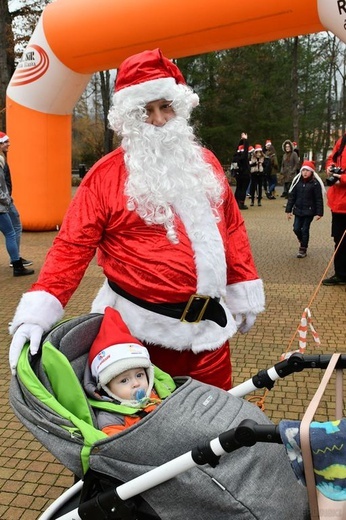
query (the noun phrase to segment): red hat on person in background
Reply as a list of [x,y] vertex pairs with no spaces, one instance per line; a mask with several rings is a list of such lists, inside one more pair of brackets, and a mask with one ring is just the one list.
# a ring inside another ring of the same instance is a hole
[[147,371],[149,386],[149,396],[153,385],[153,367],[151,363],[148,351],[139,340],[133,337],[118,311],[110,307],[106,307],[105,312],[100,329],[90,349],[88,359],[92,375],[100,386],[106,390],[107,383],[122,372],[135,368],[143,368]]
[[237,151],[238,152],[244,152],[244,145],[239,145]]
[[0,143],[4,143],[9,140],[9,136],[3,132],[0,132]]
[[265,143],[265,146],[271,146],[272,144],[271,140],[267,139]]
[[260,144],[256,144],[254,148],[255,153],[256,152],[259,151],[263,151],[262,146]]
[[306,160],[302,163],[301,170],[306,169],[311,171],[315,173],[315,163],[312,161]]
[[297,142],[293,141],[292,144],[294,148],[297,148]]
[[254,151],[254,148],[251,144],[248,148],[248,152],[251,153]]

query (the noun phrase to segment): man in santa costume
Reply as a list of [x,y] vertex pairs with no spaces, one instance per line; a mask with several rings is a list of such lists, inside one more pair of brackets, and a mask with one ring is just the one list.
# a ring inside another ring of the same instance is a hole
[[36,282],[22,297],[10,327],[10,333],[14,335],[10,349],[10,364],[13,374],[23,345],[29,339],[31,353],[37,353],[43,332],[49,330],[63,315],[63,309],[78,286],[96,251],[106,279],[92,306],[92,312],[103,312],[107,305],[117,309],[133,335],[148,348],[152,362],[171,375],[189,375],[198,380],[227,389],[231,388],[231,366],[229,340],[238,330],[246,333],[254,323],[256,315],[264,310],[264,290],[255,267],[244,222],[221,165],[213,154],[199,145],[188,122],[192,109],[198,105],[198,96],[187,86],[179,69],[157,49],[132,56],[125,60],[118,70],[112,107],[108,116],[111,127],[122,137],[121,146],[97,162],[84,178],[73,199]]

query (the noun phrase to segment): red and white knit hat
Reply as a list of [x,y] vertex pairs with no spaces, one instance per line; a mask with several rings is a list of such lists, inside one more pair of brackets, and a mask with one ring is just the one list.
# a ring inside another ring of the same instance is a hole
[[312,161],[305,160],[302,164],[301,169],[306,169],[311,171],[315,173],[315,163]]
[[125,371],[135,368],[145,368],[147,371],[149,386],[149,396],[153,385],[153,367],[150,361],[148,350],[142,345],[140,341],[133,337],[118,311],[110,307],[106,307],[104,317],[99,331],[89,351],[89,363],[92,375],[100,386],[107,391],[106,386],[114,377]]
[[0,143],[4,143],[9,140],[8,134],[7,136],[4,132],[0,132]]
[[163,55],[160,49],[147,50],[129,57],[119,67],[115,83],[115,92],[113,98],[113,105],[110,111],[109,120],[113,128],[117,131],[121,130],[122,124],[125,116],[138,107],[144,107],[147,103],[161,99],[172,101],[172,105],[176,113],[186,118],[190,116],[192,109],[199,104],[199,98],[186,83],[184,78],[178,67]]
[[306,169],[312,172],[314,177],[319,183],[321,187],[322,193],[324,195],[326,194],[326,190],[323,181],[315,170],[315,164],[313,161],[305,160],[302,164],[301,168],[299,172],[293,179],[291,183],[291,185],[289,189],[289,194],[293,189],[299,181],[301,177],[301,173],[303,169]]

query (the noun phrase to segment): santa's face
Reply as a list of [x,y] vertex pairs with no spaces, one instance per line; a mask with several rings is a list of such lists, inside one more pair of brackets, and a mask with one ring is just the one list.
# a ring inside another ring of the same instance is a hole
[[176,116],[172,106],[172,102],[164,99],[160,99],[149,103],[145,106],[146,116],[145,123],[160,127],[165,125],[169,120]]
[[222,187],[210,166],[204,161],[202,151],[186,118],[182,117],[174,107],[176,101],[171,102],[163,99],[145,104],[142,110],[130,113],[128,119],[124,121],[122,145],[125,151],[125,162],[128,172],[128,177],[125,188],[125,193],[128,197],[127,209],[137,211],[138,215],[148,224],[160,224],[166,228],[169,241],[178,242],[174,224],[177,203],[184,203],[191,211],[192,216],[195,207],[197,216],[197,207],[203,207],[200,203],[206,196],[214,208],[221,202],[222,192]]

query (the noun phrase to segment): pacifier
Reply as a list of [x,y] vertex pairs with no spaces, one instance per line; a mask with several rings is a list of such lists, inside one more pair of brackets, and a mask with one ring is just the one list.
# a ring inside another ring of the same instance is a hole
[[140,388],[136,390],[133,395],[133,400],[140,401],[146,397],[146,391],[142,388]]

